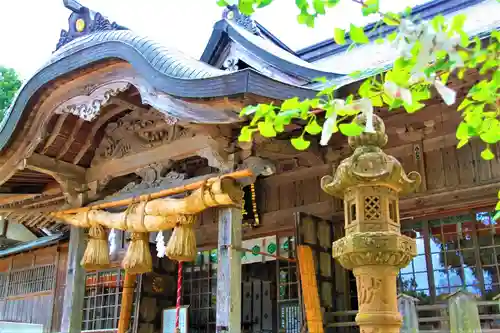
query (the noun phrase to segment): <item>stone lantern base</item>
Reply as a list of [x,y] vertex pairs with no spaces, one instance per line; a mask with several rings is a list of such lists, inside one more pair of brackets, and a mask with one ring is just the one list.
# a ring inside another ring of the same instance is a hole
[[416,253],[416,244],[413,239],[395,232],[364,232],[362,233],[353,233],[333,243],[333,257],[339,261],[344,268],[353,270],[356,279],[359,310],[356,320],[361,329],[361,333],[395,333],[400,331],[402,319],[398,309],[396,279],[399,269],[407,266]]

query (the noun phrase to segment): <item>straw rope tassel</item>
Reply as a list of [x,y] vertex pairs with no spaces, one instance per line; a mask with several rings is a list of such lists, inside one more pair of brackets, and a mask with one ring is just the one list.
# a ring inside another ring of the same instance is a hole
[[[110,265],[109,252],[108,241],[106,232],[102,226],[96,223],[91,224],[88,235],[88,242],[84,254],[80,263],[82,267],[87,270],[96,270],[105,268]],[[85,215],[86,223],[88,223],[89,216],[89,211],[87,211]]]
[[194,215],[182,215],[178,217],[178,221],[168,242],[165,251],[168,258],[175,261],[184,261],[191,262],[195,260],[197,254],[196,237],[195,233],[193,229],[195,217]]
[[175,332],[173,333],[180,333],[180,310],[181,304],[182,284],[182,270],[183,262],[179,260],[178,265],[178,271],[177,290],[176,309],[176,313]]
[[[152,258],[149,245],[149,233],[145,232],[133,232],[131,235],[131,240],[125,256],[122,262],[123,267],[127,273],[136,274],[140,274],[147,273],[152,271]],[[148,201],[145,201],[142,207],[141,222],[144,226],[145,207]],[[131,209],[133,205],[131,205],[127,210],[125,216],[125,223]]]

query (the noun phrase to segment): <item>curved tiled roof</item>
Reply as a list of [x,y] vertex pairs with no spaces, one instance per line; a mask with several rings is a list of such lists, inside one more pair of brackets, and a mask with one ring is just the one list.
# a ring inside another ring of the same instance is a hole
[[185,79],[201,79],[210,77],[223,75],[228,73],[200,61],[194,59],[175,49],[168,48],[146,37],[138,35],[129,30],[108,30],[97,32],[75,39],[54,52],[52,57],[46,65],[48,65],[85,49],[105,43],[118,43],[129,47],[142,55],[142,56],[154,69],[163,74],[174,78]]
[[[316,90],[284,83],[273,79],[252,69],[246,69],[235,72],[223,71],[203,62],[192,58],[174,49],[165,47],[146,37],[140,36],[129,30],[112,30],[108,29],[93,32],[78,37],[61,45],[52,55],[48,62],[24,83],[0,124],[0,150],[4,149],[7,145],[17,127],[23,125],[19,123],[23,115],[30,111],[26,107],[34,95],[44,86],[64,75],[109,59],[118,59],[127,62],[153,87],[157,90],[178,98],[201,98],[220,97],[245,93],[250,93],[273,99],[283,100],[295,96],[302,98],[308,98],[316,95]],[[200,120],[205,116],[201,115]]]

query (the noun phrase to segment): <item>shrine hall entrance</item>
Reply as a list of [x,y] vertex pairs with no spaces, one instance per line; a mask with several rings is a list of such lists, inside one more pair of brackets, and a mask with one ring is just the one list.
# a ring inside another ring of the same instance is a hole
[[[334,317],[331,313],[353,310],[351,304],[357,305],[355,282],[346,270],[333,260],[331,253],[331,243],[343,235],[341,225],[334,225],[329,221],[305,214],[295,214],[296,228],[288,233],[243,241],[241,254],[242,260],[242,282],[241,287],[242,309],[242,332],[247,333],[302,333],[305,315],[302,294],[307,291],[300,283],[300,276],[296,258],[296,247],[301,244],[311,247],[315,264],[317,280],[317,289],[326,326],[325,332],[346,333],[354,333],[356,328],[351,327],[345,328],[336,326],[341,320],[352,321],[352,318]],[[183,275],[183,293],[182,304],[188,305],[189,325],[189,332],[198,333],[214,333],[216,320],[217,268],[217,249],[199,252],[195,263],[185,263]],[[331,324],[336,325],[327,328]]]
[[[293,232],[288,236],[271,236],[243,241],[242,248],[250,251],[241,251],[242,263],[242,282],[241,287],[242,309],[242,332],[249,333],[266,333],[277,332],[300,333],[302,321],[301,317],[297,267],[294,261],[295,245]],[[200,252],[195,263],[185,263],[183,274],[183,293],[182,304],[189,305],[188,311],[189,321],[189,332],[198,333],[214,333],[216,320],[217,266],[217,249]],[[260,253],[267,253],[290,260],[278,260]]]

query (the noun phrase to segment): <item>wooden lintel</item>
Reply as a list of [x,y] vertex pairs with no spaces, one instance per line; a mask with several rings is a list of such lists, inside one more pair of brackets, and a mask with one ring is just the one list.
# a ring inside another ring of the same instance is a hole
[[[473,209],[488,208],[494,206],[497,200],[496,194],[500,187],[500,183],[491,184],[471,187],[466,187],[452,191],[448,190],[434,193],[420,193],[412,197],[402,198],[400,201],[400,214],[402,218],[408,218],[413,220],[425,218],[430,219],[445,213],[464,211],[469,211]],[[270,212],[262,214],[260,218],[261,226],[243,231],[243,238],[248,239],[267,236],[274,234],[293,230],[294,226],[293,214],[296,212],[301,212],[332,220],[338,223],[342,223],[343,219],[343,211],[334,209],[334,199],[309,204]],[[214,247],[217,241],[217,227],[213,224],[203,225],[197,230],[197,241],[199,247]]]
[[85,168],[69,163],[63,161],[57,160],[47,156],[35,153],[29,157],[25,160],[25,167],[31,170],[50,175],[52,176],[57,180],[58,178],[67,179],[84,182],[85,178]]
[[309,179],[315,177],[331,174],[332,170],[332,166],[328,164],[320,164],[313,167],[305,167],[293,170],[293,171],[281,173],[277,175],[273,175],[266,178],[262,179],[262,184],[270,186],[277,186],[293,182],[298,180],[302,180]]
[[208,136],[198,135],[191,138],[183,138],[168,144],[117,159],[109,160],[88,169],[86,175],[86,179],[87,183],[105,179],[109,177],[116,177],[132,173],[141,168],[154,163],[159,163],[166,162],[170,160],[180,160],[195,155],[199,151],[207,147],[211,148],[209,144],[212,139]]

